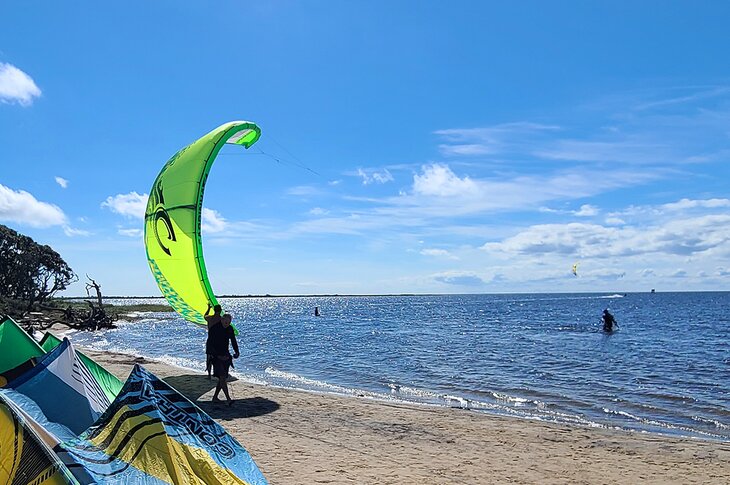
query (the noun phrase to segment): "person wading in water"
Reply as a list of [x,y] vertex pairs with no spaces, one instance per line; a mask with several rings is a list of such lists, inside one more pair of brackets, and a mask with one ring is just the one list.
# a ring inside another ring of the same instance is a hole
[[609,333],[613,331],[614,325],[618,326],[618,325],[613,315],[606,308],[603,312],[602,321],[603,319],[603,331]]

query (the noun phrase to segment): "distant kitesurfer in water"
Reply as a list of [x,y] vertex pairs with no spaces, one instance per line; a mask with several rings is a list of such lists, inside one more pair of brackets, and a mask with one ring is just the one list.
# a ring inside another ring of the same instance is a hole
[[602,320],[603,322],[603,331],[608,333],[613,331],[613,327],[618,325],[613,315],[606,308],[603,312]]
[[[228,391],[227,380],[229,373],[229,368],[233,366],[232,358],[239,358],[239,349],[233,328],[231,326],[232,316],[229,314],[224,314],[218,323],[209,324],[209,333],[210,349],[213,355],[213,375],[218,378],[218,382],[212,401],[216,402],[220,401],[218,397],[221,390],[223,390],[229,406],[233,403]],[[234,353],[232,357],[229,351],[229,343],[233,346]]]
[[[221,312],[222,310],[220,305],[211,306],[209,302],[204,318],[206,321],[208,329],[208,337],[206,341],[206,369],[209,381],[211,378],[211,372],[214,357],[210,347],[210,330],[211,326],[221,321]],[[213,315],[209,315],[212,308],[214,312]]]

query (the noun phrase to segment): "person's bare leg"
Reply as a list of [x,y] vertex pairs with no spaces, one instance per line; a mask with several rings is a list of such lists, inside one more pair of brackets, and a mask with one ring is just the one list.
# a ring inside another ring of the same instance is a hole
[[229,392],[226,378],[222,378],[221,383],[222,381],[222,389],[229,405],[233,404],[232,403],[232,400],[229,394]]

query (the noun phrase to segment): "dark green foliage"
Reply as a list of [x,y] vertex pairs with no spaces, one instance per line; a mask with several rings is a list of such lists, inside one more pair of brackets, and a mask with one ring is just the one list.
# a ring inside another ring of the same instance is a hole
[[7,300],[20,300],[28,310],[36,304],[42,303],[50,298],[57,292],[65,289],[78,278],[59,254],[49,246],[39,244],[29,237],[21,234],[3,225],[0,225],[0,298]]

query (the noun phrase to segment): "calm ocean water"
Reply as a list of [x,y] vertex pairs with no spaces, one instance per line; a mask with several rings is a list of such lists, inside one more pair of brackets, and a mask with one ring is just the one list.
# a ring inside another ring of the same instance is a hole
[[[454,407],[548,421],[643,431],[730,441],[730,292],[705,293],[607,294],[555,294],[257,298],[223,299],[221,303],[237,322],[242,357],[236,361],[236,377],[260,383],[325,392]],[[203,370],[205,330],[168,313],[147,313],[142,321],[99,333],[78,332],[71,336],[75,344],[161,359],[180,366]],[[608,307],[618,320],[619,330],[608,336],[600,331],[600,314]],[[321,317],[314,317],[314,306],[320,307]]]

